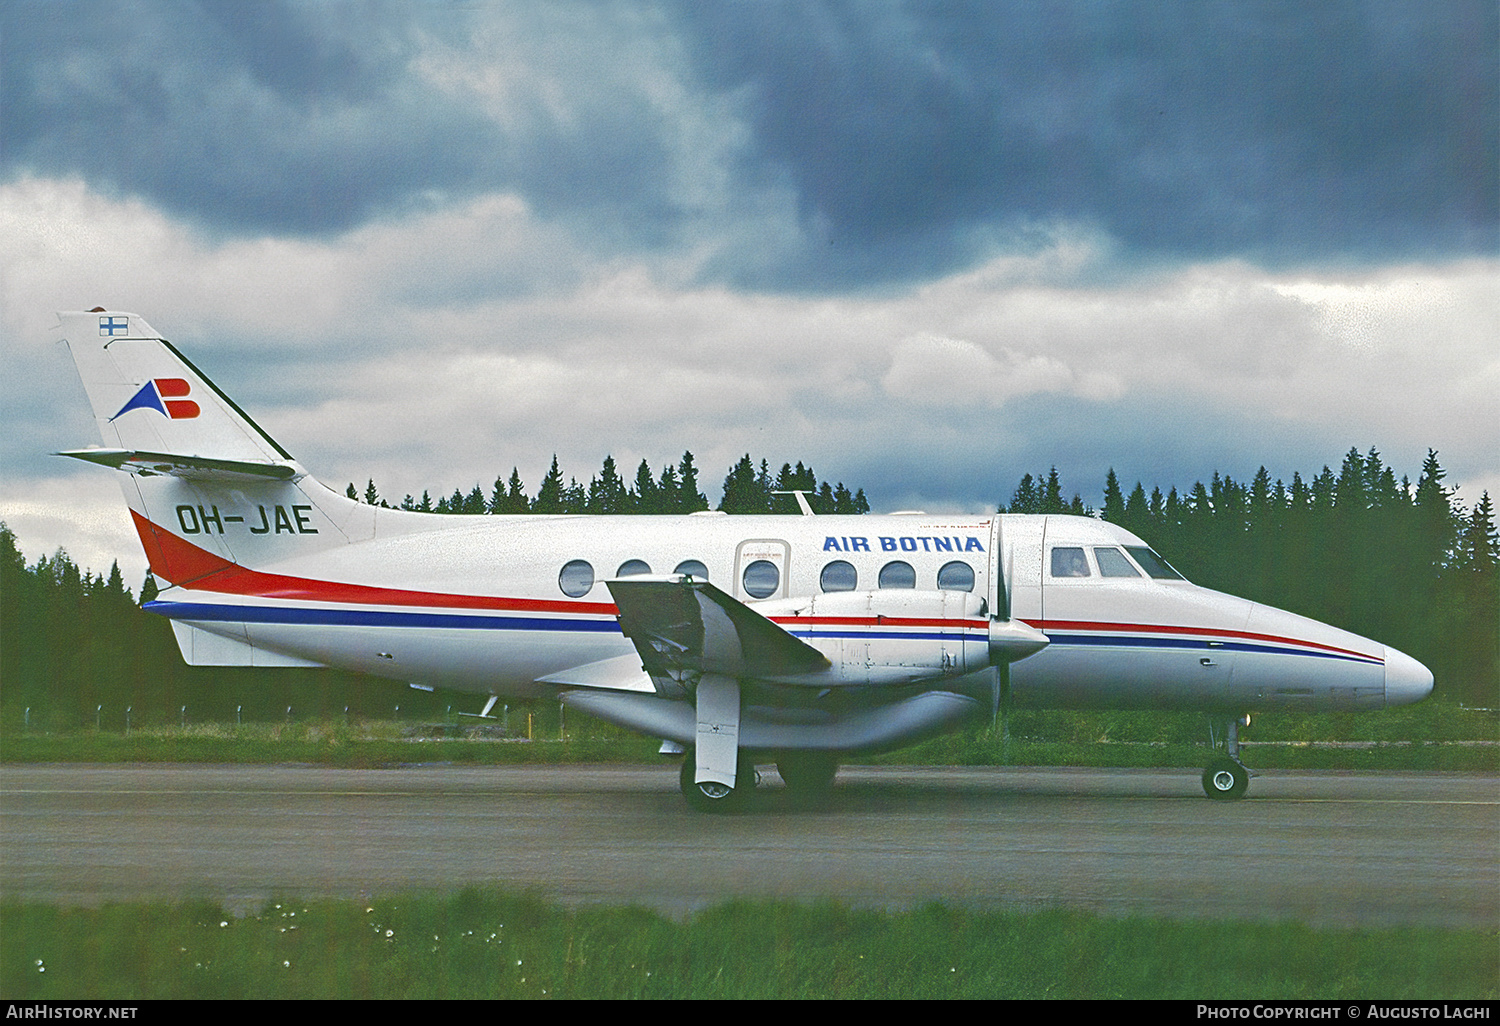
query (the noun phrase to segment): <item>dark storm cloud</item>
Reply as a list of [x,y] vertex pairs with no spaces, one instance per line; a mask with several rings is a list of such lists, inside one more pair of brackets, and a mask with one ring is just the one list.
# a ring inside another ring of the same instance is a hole
[[1356,262],[1494,251],[1497,243],[1500,14],[1492,1],[1281,4],[1261,3],[895,4],[784,3],[478,7],[411,3],[11,1],[0,8],[0,176],[82,177],[96,190],[138,197],[203,227],[236,235],[337,233],[385,215],[506,191],[598,252],[708,253],[705,277],[761,286],[820,290],[941,275],[993,255],[1047,245],[1054,229],[1096,231],[1130,253],[1169,260],[1237,256],[1268,263],[1334,259]]
[[1493,249],[1497,240],[1497,9],[1493,3],[1215,4],[1192,0],[1182,3],[912,5],[808,4],[685,5],[694,66],[706,87],[738,98],[755,136],[746,174],[784,175],[795,187],[801,215],[829,244],[819,260],[838,261],[841,250],[911,254],[960,266],[987,242],[981,225],[1002,231],[1062,219],[1099,227],[1131,249],[1185,256],[1241,255],[1274,261],[1336,255],[1352,259]]
[[401,78],[413,41],[361,14],[379,10],[338,4],[322,8],[264,3],[81,4],[23,3],[8,5],[3,33],[3,149],[6,171],[84,177],[97,187],[142,197],[202,225],[234,231],[312,233],[352,226],[377,208],[399,204],[423,188],[473,188],[479,173],[485,126],[479,118],[411,91]]
[[580,211],[600,219],[598,208],[628,205],[639,214],[667,207],[659,191],[661,159],[641,103],[633,95],[573,105],[561,116],[524,91],[515,98],[508,131],[466,88],[442,88],[417,70],[426,48],[439,47],[471,59],[515,60],[529,48],[513,39],[493,55],[476,52],[474,12],[438,5],[292,2],[22,3],[6,6],[0,40],[0,99],[5,113],[0,140],[5,175],[83,176],[94,188],[141,197],[201,226],[237,234],[324,234],[346,230],[384,213],[449,202],[489,190],[516,191],[545,213]]

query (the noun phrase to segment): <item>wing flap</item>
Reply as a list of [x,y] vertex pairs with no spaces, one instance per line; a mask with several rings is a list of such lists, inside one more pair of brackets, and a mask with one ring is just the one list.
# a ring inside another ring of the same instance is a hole
[[735,678],[771,679],[820,672],[832,665],[826,656],[741,602],[709,583],[686,576],[674,575],[663,577],[630,577],[606,582],[618,610],[622,632],[634,643],[648,674],[681,680],[684,675],[719,674]]

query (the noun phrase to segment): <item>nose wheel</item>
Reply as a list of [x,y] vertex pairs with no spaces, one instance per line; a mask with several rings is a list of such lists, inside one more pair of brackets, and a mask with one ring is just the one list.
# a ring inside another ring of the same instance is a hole
[[1249,772],[1244,766],[1233,760],[1226,757],[1218,757],[1211,761],[1204,771],[1202,779],[1203,788],[1208,798],[1219,800],[1235,800],[1243,797],[1249,785]]
[[[1235,717],[1228,720],[1224,740],[1224,754],[1216,756],[1210,760],[1202,775],[1202,786],[1207,797],[1216,800],[1235,800],[1245,797],[1252,772],[1240,762],[1238,733],[1241,726],[1249,726],[1249,715]],[[1211,745],[1218,747],[1211,723],[1210,728]]]

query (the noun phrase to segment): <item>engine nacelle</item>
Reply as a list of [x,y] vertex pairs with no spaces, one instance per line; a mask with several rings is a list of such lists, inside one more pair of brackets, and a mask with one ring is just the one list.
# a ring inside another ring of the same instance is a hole
[[826,655],[833,665],[825,671],[782,681],[786,683],[829,686],[891,685],[961,676],[990,666],[990,625],[983,600],[974,594],[955,591],[890,590],[841,592],[755,603],[751,608]]

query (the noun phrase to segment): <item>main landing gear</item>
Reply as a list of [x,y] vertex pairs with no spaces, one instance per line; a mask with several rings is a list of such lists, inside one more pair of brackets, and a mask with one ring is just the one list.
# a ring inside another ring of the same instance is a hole
[[779,758],[776,764],[778,771],[789,791],[802,796],[813,797],[825,794],[831,789],[838,769],[837,759],[831,755],[819,752],[804,752]]
[[758,776],[753,763],[748,758],[742,757],[737,762],[735,774],[735,785],[731,786],[715,781],[695,782],[696,772],[696,751],[690,746],[685,751],[679,777],[680,789],[692,807],[702,812],[733,812],[743,808],[758,782]]
[[[1239,759],[1239,728],[1249,725],[1249,715],[1243,715],[1228,719],[1224,742],[1224,754],[1214,756],[1209,762],[1202,775],[1202,786],[1208,798],[1218,800],[1236,800],[1244,797],[1252,774]],[[1218,748],[1211,720],[1210,729],[1211,746]]]
[[[752,759],[742,755],[737,762],[734,787],[712,781],[696,782],[696,752],[690,746],[684,753],[679,778],[680,789],[692,807],[699,811],[712,812],[733,812],[743,809],[760,780]],[[797,798],[812,800],[827,795],[832,788],[839,766],[836,756],[818,752],[812,752],[780,757],[775,765],[788,790]]]

